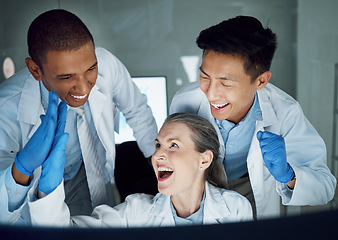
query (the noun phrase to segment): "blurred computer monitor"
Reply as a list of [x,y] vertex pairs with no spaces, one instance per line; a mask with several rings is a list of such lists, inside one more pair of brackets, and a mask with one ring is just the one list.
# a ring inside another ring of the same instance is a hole
[[[151,109],[159,130],[167,116],[167,96],[166,81],[166,77],[162,76],[150,76],[148,77],[132,77],[132,79],[136,85],[137,85],[141,92],[147,96],[147,102]],[[133,136],[133,132],[127,123],[125,118],[121,112],[120,113],[119,133],[115,133],[115,142],[118,144],[123,142],[136,140]]]

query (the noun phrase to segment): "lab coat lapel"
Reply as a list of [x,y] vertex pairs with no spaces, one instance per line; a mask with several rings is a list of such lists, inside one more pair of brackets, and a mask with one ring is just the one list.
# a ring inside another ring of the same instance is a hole
[[[261,121],[256,121],[256,126],[249,151],[247,159],[247,166],[250,178],[252,188],[256,204],[257,213],[257,217],[260,218],[264,216],[272,209],[276,209],[275,211],[279,212],[279,202],[272,199],[276,197],[274,189],[274,180],[272,176],[269,172],[264,162],[263,158],[257,137],[257,131],[265,131],[265,128],[274,124],[277,122],[277,117],[265,88],[257,92],[258,94],[259,102],[263,120]],[[278,202],[277,206],[275,206],[275,202]]]
[[159,223],[159,226],[175,226],[175,220],[174,220],[170,205],[170,197],[160,193],[158,193],[155,198],[156,198],[155,202],[152,209],[151,210],[151,214],[157,217],[159,217],[163,220]]
[[[23,131],[27,131],[27,133],[22,135],[27,137],[27,142],[37,129],[41,123],[40,115],[45,113],[41,101],[41,96],[39,82],[30,75],[25,82],[20,99],[18,113],[18,121],[26,127],[23,127]],[[30,109],[30,114],[27,114],[27,109]]]
[[217,188],[211,185],[210,183],[206,182],[205,187],[205,193],[206,193],[204,209],[204,215],[203,224],[215,224],[225,222],[227,221],[222,219],[227,219],[230,214],[230,212],[227,205],[226,205],[225,201],[220,192]]
[[105,95],[101,93],[96,85],[95,85],[91,91],[89,96],[88,101],[90,108],[91,113],[94,124],[97,130],[99,129],[102,118],[101,116],[106,99]]
[[99,140],[106,151],[106,161],[105,167],[110,179],[113,175],[114,167],[115,151],[114,128],[114,116],[113,111],[114,107],[113,102],[109,99],[107,99],[107,96],[101,92],[98,84],[101,80],[102,76],[98,75],[97,84],[93,88],[90,93],[88,100],[92,117],[96,131],[98,135]]
[[[105,95],[101,92],[96,84],[91,91],[88,100],[92,117],[94,124],[96,130],[99,138],[107,152],[115,151],[114,142],[114,127],[113,116],[109,117],[104,117],[101,115],[109,115],[110,113],[106,107],[109,103],[107,100]],[[111,130],[112,134],[107,130]],[[115,158],[112,155],[111,158]]]
[[269,95],[267,91],[269,91],[267,87],[266,87],[259,91],[257,91],[259,102],[260,107],[262,114],[262,120],[263,118],[262,126],[265,127],[275,124],[278,121],[277,116],[274,109],[270,99]]

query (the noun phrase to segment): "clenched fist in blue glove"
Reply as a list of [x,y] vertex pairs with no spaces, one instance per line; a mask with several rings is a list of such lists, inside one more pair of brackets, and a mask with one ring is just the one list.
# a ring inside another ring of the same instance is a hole
[[270,132],[266,131],[258,131],[257,134],[257,138],[259,142],[261,149],[263,159],[268,169],[273,176],[276,180],[282,183],[288,183],[292,179],[294,175],[294,171],[290,165],[287,161],[286,156],[286,152],[284,138],[280,136]]
[[50,90],[49,95],[49,102],[47,111],[45,116],[41,115],[40,117],[42,121],[39,127],[24,147],[16,156],[15,161],[15,165],[18,171],[26,175],[31,175],[35,169],[39,167],[46,159],[51,149],[52,144],[54,140],[58,117],[58,95]]

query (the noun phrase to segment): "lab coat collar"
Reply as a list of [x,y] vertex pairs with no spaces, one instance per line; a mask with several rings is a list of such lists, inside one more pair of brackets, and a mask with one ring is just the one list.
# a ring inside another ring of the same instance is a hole
[[[18,121],[32,125],[39,124],[40,120],[39,116],[45,113],[43,108],[41,104],[41,99],[39,83],[30,73],[25,83],[21,94],[18,110],[18,115],[17,119]],[[27,114],[27,109],[30,109],[31,113],[32,114]],[[36,97],[31,97],[31,96],[35,96]]]
[[206,194],[204,212],[204,218],[203,223],[206,224],[212,224],[221,223],[223,218],[227,218],[230,214],[230,212],[226,203],[223,196],[221,194],[220,190],[218,189],[214,186],[207,182],[206,181],[205,188]]
[[270,85],[272,85],[268,83],[262,90],[257,91],[260,107],[262,113],[263,123],[263,127],[265,127],[270,126],[274,124],[278,121],[276,113],[271,102],[269,92],[270,94]]
[[[230,213],[228,208],[223,197],[218,189],[209,183],[207,181],[205,184],[205,194],[206,194],[205,198],[203,222],[204,224],[206,223],[210,224],[222,222],[221,218],[226,218]],[[160,193],[158,193],[154,199],[155,203],[151,210],[151,214],[164,218],[162,225],[176,225],[171,211],[170,204],[170,197]]]
[[[266,127],[275,124],[278,120],[272,104],[270,98],[270,91],[271,85],[269,82],[266,87],[265,87],[261,90],[257,91],[260,108],[262,113],[263,123],[263,127]],[[211,122],[217,130],[218,128],[215,122],[214,118],[211,113],[210,106],[210,105],[206,97],[204,96],[199,108],[197,114],[205,118]]]
[[174,226],[175,224],[170,205],[170,196],[165,195],[160,193],[158,193],[155,197],[153,206],[151,210],[150,209],[150,214],[163,218],[163,222],[160,224],[163,225]]
[[[106,100],[106,96],[101,92],[97,84],[95,84],[89,95],[88,100],[91,112],[95,127],[98,129],[100,125],[100,122],[102,119],[101,115],[103,110],[104,104]],[[101,75],[98,75],[97,83],[98,82],[103,81]]]

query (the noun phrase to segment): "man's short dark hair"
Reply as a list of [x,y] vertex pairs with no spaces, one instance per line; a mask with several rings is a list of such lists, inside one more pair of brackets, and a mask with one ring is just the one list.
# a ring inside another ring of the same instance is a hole
[[201,31],[196,41],[198,47],[204,50],[211,50],[220,53],[241,57],[244,61],[244,67],[246,74],[250,75],[253,82],[262,73],[269,70],[270,68],[273,56],[277,47],[276,35],[268,28],[264,28],[259,20],[253,17],[247,16],[237,16],[237,17],[226,20],[205,30]]
[[55,9],[43,13],[36,18],[30,25],[27,38],[29,55],[42,70],[42,63],[46,60],[46,56],[49,51],[67,51],[76,50],[88,43],[90,41],[92,41],[94,45],[93,37],[84,23],[74,14],[65,10],[59,9]]

